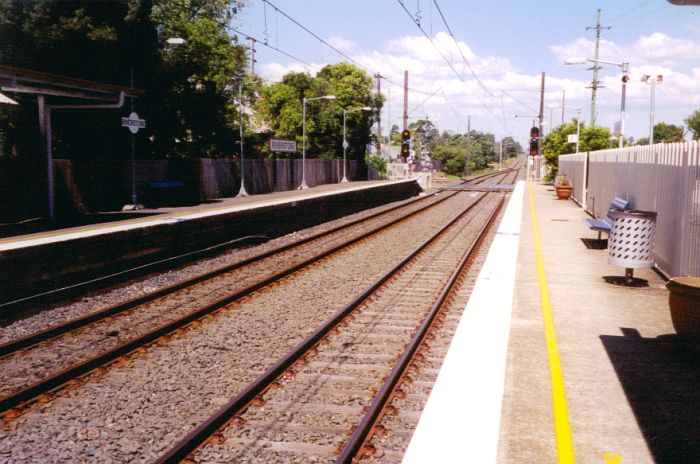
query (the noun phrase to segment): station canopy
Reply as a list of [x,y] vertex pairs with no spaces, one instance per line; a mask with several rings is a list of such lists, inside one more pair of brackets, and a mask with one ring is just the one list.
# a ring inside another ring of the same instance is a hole
[[125,96],[136,97],[143,94],[142,90],[52,74],[4,65],[0,65],[0,91],[11,93],[23,93],[53,97],[61,97],[74,100],[95,103],[115,103]]

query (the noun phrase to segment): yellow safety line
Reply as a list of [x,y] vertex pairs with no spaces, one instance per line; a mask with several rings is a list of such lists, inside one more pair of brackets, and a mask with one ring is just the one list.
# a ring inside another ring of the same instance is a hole
[[541,297],[541,304],[543,316],[550,371],[556,439],[558,463],[563,464],[571,464],[575,462],[573,446],[568,414],[565,389],[558,349],[556,342],[554,323],[542,258],[538,228],[535,210],[533,191],[531,181],[528,181],[528,185],[537,266]]

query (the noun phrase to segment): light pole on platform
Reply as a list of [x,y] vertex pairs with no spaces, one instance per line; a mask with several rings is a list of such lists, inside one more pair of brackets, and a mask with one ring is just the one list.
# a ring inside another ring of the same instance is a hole
[[346,152],[348,145],[346,137],[346,118],[348,113],[359,111],[371,111],[372,109],[368,106],[351,109],[347,109],[343,110],[343,175],[341,183],[345,183],[348,182],[347,175],[346,176],[347,170]]
[[[239,123],[240,129],[240,145],[241,155],[240,159],[241,165],[241,184],[239,192],[236,197],[242,197],[249,196],[245,188],[245,180],[244,157],[244,140],[243,117],[243,101],[242,92],[244,83],[242,77],[238,84],[239,90],[239,111],[240,119]],[[263,80],[256,80],[247,84],[250,85],[261,82]]]
[[305,167],[306,151],[306,137],[305,133],[306,121],[306,103],[312,101],[325,99],[326,100],[334,100],[337,98],[333,95],[324,95],[324,96],[312,98],[303,98],[302,125],[302,181],[298,189],[307,189],[309,188],[306,182],[306,171]]

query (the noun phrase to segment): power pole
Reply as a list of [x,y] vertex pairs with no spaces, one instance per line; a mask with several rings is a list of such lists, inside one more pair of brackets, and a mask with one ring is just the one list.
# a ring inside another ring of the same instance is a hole
[[466,177],[469,177],[470,173],[470,169],[469,165],[470,159],[471,137],[471,128],[470,130],[471,122],[471,117],[472,116],[468,115],[467,139],[466,144]]
[[601,27],[600,23],[601,9],[597,9],[597,18],[595,27],[587,27],[586,30],[596,29],[596,36],[594,56],[593,67],[591,68],[593,71],[593,80],[590,87],[592,89],[591,106],[591,113],[590,124],[594,126],[596,113],[595,110],[597,89],[603,87],[598,80],[598,70],[601,68],[598,61],[599,57],[599,49],[600,33],[601,29],[610,29],[610,27]]
[[[540,103],[539,116],[538,114],[539,126],[538,124],[540,134],[543,135],[543,116],[544,106],[545,84],[545,74],[544,70],[541,74],[541,88]],[[541,141],[541,136],[540,139]]]
[[[381,157],[381,112],[378,112],[377,119],[377,155]],[[378,72],[375,76],[377,80],[377,96],[381,95],[381,85],[380,87],[381,80],[381,76]]]
[[251,38],[247,39],[250,41],[250,47],[249,45],[251,56],[251,75],[255,75],[255,65],[256,61],[255,58],[255,54],[256,50],[254,45],[255,43],[255,39],[251,37]]
[[561,121],[562,127],[564,123],[565,105],[565,90],[562,90],[562,95],[561,114]]
[[408,71],[406,70],[404,74],[404,88],[403,111],[403,126],[402,130],[407,130],[408,126]]

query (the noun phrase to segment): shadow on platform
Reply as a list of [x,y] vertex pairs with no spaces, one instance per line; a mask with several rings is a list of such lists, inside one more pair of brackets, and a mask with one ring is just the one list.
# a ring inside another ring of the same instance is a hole
[[635,328],[621,328],[623,336],[604,335],[600,337],[619,379],[656,463],[700,463],[700,345],[685,344],[675,335],[665,335],[655,338],[643,338]]

